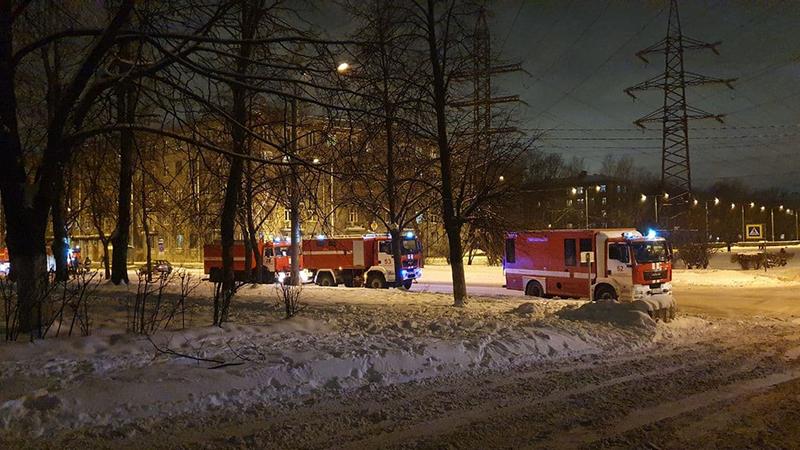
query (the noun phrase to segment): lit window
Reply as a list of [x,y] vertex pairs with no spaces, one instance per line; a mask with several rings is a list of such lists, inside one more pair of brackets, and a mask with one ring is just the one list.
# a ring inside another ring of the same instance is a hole
[[567,199],[566,202],[566,204],[568,207],[573,205],[573,200],[571,199]]
[[606,197],[602,197],[601,199],[601,203],[602,205],[606,205],[607,203],[607,199]]
[[599,186],[599,192],[605,193],[607,190],[607,185],[603,184]]
[[352,209],[349,212],[348,219],[349,223],[353,224],[357,222],[358,220],[358,215],[356,210]]
[[287,221],[291,221],[291,211],[289,208],[285,208],[284,211],[284,220]]

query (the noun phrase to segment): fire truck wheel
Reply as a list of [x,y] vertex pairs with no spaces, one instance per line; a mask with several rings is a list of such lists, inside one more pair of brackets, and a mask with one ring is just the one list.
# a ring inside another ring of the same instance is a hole
[[529,296],[540,297],[544,297],[543,289],[540,283],[536,281],[531,281],[526,285],[525,295]]
[[595,293],[595,297],[594,297],[596,301],[602,301],[615,300],[617,299],[617,295],[613,287],[606,285],[601,285],[596,288]]
[[385,278],[380,274],[370,274],[367,279],[367,287],[375,289],[381,289],[386,287]]
[[404,282],[403,280],[401,287],[406,290],[410,290],[412,286],[413,283],[412,280],[405,280]]
[[327,287],[334,286],[334,281],[330,274],[326,273],[322,273],[324,274],[320,274],[317,278],[317,283],[319,286],[323,286]]

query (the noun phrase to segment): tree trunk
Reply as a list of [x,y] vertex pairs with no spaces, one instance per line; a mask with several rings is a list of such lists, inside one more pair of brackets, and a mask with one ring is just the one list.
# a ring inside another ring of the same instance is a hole
[[[129,282],[127,270],[128,246],[130,239],[133,168],[134,134],[132,130],[121,130],[120,135],[120,162],[117,225],[112,237],[113,246],[112,283],[117,284]],[[117,120],[121,123],[133,123],[135,116],[136,102],[133,87],[128,83],[122,83],[116,88],[117,104]],[[125,42],[120,45],[120,57],[126,60],[130,58],[129,44]],[[121,65],[120,70],[125,70],[125,66]]]
[[260,283],[265,281],[263,278],[264,274],[262,269],[263,261],[263,253],[259,250],[257,233],[254,221],[253,212],[253,205],[254,201],[253,196],[252,168],[249,162],[247,164],[247,170],[245,174],[246,178],[245,201],[245,218],[247,234],[255,264],[253,272],[251,275],[251,281]]
[[297,184],[293,176],[292,185],[290,220],[291,226],[290,265],[291,272],[290,281],[292,285],[297,286],[301,284],[300,275],[300,251],[302,240],[302,236],[300,214],[300,202]]
[[[291,172],[292,176],[290,182],[290,213],[291,231],[290,256],[291,284],[297,286],[301,285],[300,276],[300,266],[299,262],[302,239],[301,223],[300,218],[300,193],[297,179],[298,175],[294,166],[291,166]],[[290,147],[292,151],[292,155],[296,156],[298,135],[297,130],[298,111],[296,99],[291,98],[291,138]]]
[[62,202],[63,192],[63,179],[55,180],[54,199],[52,207],[52,217],[53,239],[51,244],[51,248],[55,262],[55,281],[60,283],[68,280],[68,257],[67,232],[64,217],[63,200]]
[[100,237],[103,248],[103,256],[104,278],[109,280],[111,276],[110,266],[110,262],[109,260],[110,254],[108,246],[109,244],[109,239],[105,238],[103,234]]
[[448,139],[446,109],[446,84],[443,63],[440,58],[436,33],[435,0],[428,0],[427,5],[426,18],[427,38],[429,46],[429,55],[433,77],[433,102],[436,116],[437,136],[437,144],[439,152],[441,179],[441,189],[443,220],[448,240],[449,247],[448,251],[452,274],[454,306],[465,306],[467,296],[463,262],[463,255],[461,237],[461,223],[455,212],[452,188],[451,155]]
[[152,280],[152,246],[147,209],[147,204],[146,189],[144,168],[142,166],[141,195],[141,203],[142,227],[144,235],[144,239],[146,248],[146,278],[148,282]]

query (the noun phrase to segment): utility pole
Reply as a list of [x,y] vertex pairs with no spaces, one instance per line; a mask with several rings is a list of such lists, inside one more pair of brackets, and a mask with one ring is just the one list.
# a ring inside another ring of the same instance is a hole
[[708,49],[719,55],[718,48],[721,42],[707,43],[683,35],[681,27],[677,0],[670,0],[669,13],[666,37],[655,44],[638,52],[636,56],[648,63],[647,55],[662,53],[665,57],[665,67],[663,73],[624,90],[629,95],[635,99],[634,91],[663,90],[664,102],[662,107],[635,121],[635,125],[644,128],[647,123],[659,121],[662,125],[662,189],[671,195],[663,206],[667,212],[661,216],[665,227],[678,227],[688,224],[688,213],[692,194],[688,125],[688,119],[714,119],[722,123],[723,115],[706,112],[687,105],[685,92],[686,87],[715,83],[722,83],[732,89],[732,83],[735,79],[710,78],[684,69],[684,50]]

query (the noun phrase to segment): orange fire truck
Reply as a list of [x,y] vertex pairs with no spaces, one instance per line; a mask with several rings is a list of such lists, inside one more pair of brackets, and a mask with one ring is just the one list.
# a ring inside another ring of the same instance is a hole
[[[290,252],[290,241],[286,239],[281,240],[277,239],[270,242],[257,242],[258,250],[263,257],[261,272],[259,279],[265,282],[283,281],[290,276],[291,271]],[[204,273],[209,275],[210,282],[222,282],[222,247],[220,241],[205,245],[203,249]],[[256,263],[251,255],[249,268],[245,269],[245,246],[243,241],[237,240],[233,244],[234,268],[234,276],[237,281],[248,281]],[[304,270],[300,273],[302,282],[308,282],[310,278],[309,272]],[[302,269],[302,255],[300,261]]]
[[[391,237],[387,234],[369,234],[353,236],[337,236],[329,237],[323,236],[303,241],[303,265],[312,275],[315,283],[322,286],[334,286],[341,284],[350,287],[366,286],[370,288],[383,288],[397,281],[391,247]],[[402,268],[399,279],[401,285],[407,289],[411,287],[414,280],[421,278],[423,265],[420,243],[412,231],[403,233],[402,258]]]
[[505,251],[503,264],[507,289],[523,290],[526,295],[548,298],[554,297],[569,298],[588,298],[592,300],[615,300],[633,302],[641,301],[649,313],[674,315],[675,307],[671,284],[672,276],[671,254],[666,241],[651,231],[645,236],[634,229],[586,229],[582,230],[552,230],[509,232],[506,236]]

